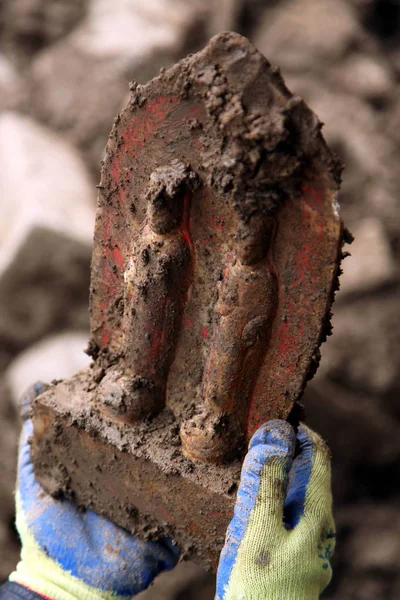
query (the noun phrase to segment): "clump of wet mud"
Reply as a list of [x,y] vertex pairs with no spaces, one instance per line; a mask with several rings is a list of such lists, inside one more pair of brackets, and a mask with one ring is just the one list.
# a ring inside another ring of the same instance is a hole
[[[272,66],[246,39],[235,33],[228,32],[214,37],[202,52],[182,60],[175,66],[159,75],[159,81],[172,81],[180,71],[176,83],[182,97],[195,93],[203,99],[210,120],[203,129],[202,144],[203,169],[207,176],[207,182],[212,189],[233,195],[235,208],[247,220],[253,213],[273,214],[287,197],[299,194],[301,184],[307,171],[326,170],[336,184],[340,184],[342,167],[340,160],[327,146],[321,134],[322,123],[299,96],[294,96],[287,88],[278,68]],[[147,86],[134,86],[131,102],[132,106],[143,106],[147,100]],[[199,120],[191,121],[192,127],[201,126]],[[263,105],[257,101],[261,95],[263,99]],[[269,104],[270,110],[265,111],[265,104]],[[217,138],[215,130],[221,133]]]

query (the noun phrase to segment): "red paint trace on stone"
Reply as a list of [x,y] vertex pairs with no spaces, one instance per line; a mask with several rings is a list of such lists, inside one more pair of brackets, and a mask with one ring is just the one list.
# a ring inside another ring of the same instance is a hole
[[209,332],[208,327],[201,327],[201,334],[204,339],[208,339],[209,335]]
[[181,233],[187,244],[190,250],[193,252],[193,245],[191,237],[190,224],[190,206],[191,194],[186,193],[183,200],[183,213],[181,221],[180,228]]
[[119,268],[122,269],[124,268],[124,259],[121,251],[117,245],[113,248],[112,253],[115,265]]
[[[100,299],[97,309],[100,313],[101,322],[98,329],[100,336],[98,342],[104,347],[110,343],[115,332],[111,330],[106,314],[108,308],[112,306],[123,284],[122,272],[125,266],[125,259],[129,254],[127,233],[118,227],[129,212],[127,191],[131,183],[131,172],[127,165],[136,157],[143,147],[146,141],[156,130],[165,119],[173,106],[179,102],[178,98],[174,96],[167,97],[161,96],[148,101],[141,111],[133,116],[128,126],[122,131],[117,153],[114,157],[110,167],[112,186],[108,192],[114,201],[105,203],[103,210],[101,238],[103,242],[103,253],[101,269],[102,274],[101,281],[97,293]],[[183,233],[187,241],[191,243],[188,218]],[[114,230],[118,236],[118,245],[113,236]]]
[[190,319],[185,316],[184,315],[182,322],[183,328],[186,329],[191,329],[192,325],[192,321],[191,323]]
[[[273,328],[273,343],[271,347],[276,347],[273,358],[269,357],[267,352],[265,363],[275,365],[273,377],[274,385],[270,385],[270,373],[264,368],[260,373],[252,394],[247,421],[247,434],[248,438],[269,418],[282,413],[281,407],[289,402],[285,394],[298,363],[302,358],[300,342],[307,328],[309,316],[313,311],[313,295],[319,284],[320,275],[318,257],[318,248],[321,243],[321,235],[325,236],[324,191],[305,185],[303,189],[304,195],[302,201],[300,214],[302,225],[301,229],[302,233],[301,238],[298,242],[293,262],[293,275],[290,282],[286,282],[286,291],[281,288],[278,272],[279,302],[277,315]],[[271,414],[267,416],[263,410],[263,406],[270,406]],[[273,388],[274,398],[268,395]]]

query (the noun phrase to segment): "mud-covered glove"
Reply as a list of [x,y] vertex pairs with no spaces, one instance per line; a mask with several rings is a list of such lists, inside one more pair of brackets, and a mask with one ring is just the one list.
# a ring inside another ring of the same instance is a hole
[[[66,499],[56,500],[45,493],[35,479],[30,456],[29,438],[32,433],[31,419],[26,418],[21,436],[16,497],[17,527],[22,543],[21,560],[9,579],[53,600],[89,600],[103,598],[128,598],[145,589],[160,572],[174,567],[178,560],[179,550],[168,539],[156,543],[142,541],[89,510],[82,512]],[[36,384],[26,395],[23,410],[29,418],[29,401],[44,390],[40,384]]]
[[274,420],[264,425],[253,436],[244,462],[234,515],[227,532],[225,545],[222,551],[217,577],[217,600],[316,600],[331,579],[330,559],[335,545],[335,532],[332,509],[330,455],[327,446],[319,436],[304,425],[300,426],[297,437],[292,427],[284,421]]

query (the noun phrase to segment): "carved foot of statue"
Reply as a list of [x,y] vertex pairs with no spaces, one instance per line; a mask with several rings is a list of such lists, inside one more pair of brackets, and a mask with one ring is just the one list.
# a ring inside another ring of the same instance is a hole
[[152,380],[146,379],[136,375],[129,374],[119,369],[110,369],[101,382],[98,389],[97,398],[101,405],[101,411],[113,420],[124,423],[132,423],[143,420],[156,414],[162,410],[164,403],[159,390]]
[[180,434],[183,452],[188,458],[212,464],[223,464],[239,454],[243,444],[243,435],[238,433],[238,429],[230,422],[232,418],[225,415],[213,415],[205,411],[182,424]]

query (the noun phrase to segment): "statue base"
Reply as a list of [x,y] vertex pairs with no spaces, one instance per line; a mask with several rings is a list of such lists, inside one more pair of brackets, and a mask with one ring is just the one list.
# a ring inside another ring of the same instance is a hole
[[112,422],[99,411],[90,386],[91,374],[89,369],[79,373],[70,379],[54,385],[34,401],[32,452],[36,478],[46,490],[54,496],[64,496],[79,505],[98,513],[143,539],[156,540],[163,536],[171,536],[181,549],[183,558],[195,560],[211,570],[216,570],[227,526],[232,516],[240,474],[241,461],[237,460],[229,465],[215,466],[190,461],[183,455],[179,440],[179,423],[173,413],[167,409],[150,421],[135,425]]

